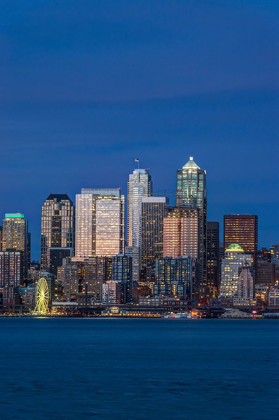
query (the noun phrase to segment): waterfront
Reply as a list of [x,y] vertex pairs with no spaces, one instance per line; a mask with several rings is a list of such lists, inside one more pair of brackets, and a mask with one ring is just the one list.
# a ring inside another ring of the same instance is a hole
[[189,419],[194,420],[233,419],[276,420],[279,406],[277,385],[279,370],[278,365],[279,325],[277,320],[198,320],[90,319],[42,319],[0,318],[2,390],[0,402],[2,419],[71,419],[76,418],[117,419]]

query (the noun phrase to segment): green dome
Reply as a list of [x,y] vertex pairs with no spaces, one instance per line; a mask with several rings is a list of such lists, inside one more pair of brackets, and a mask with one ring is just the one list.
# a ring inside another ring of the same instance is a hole
[[244,252],[243,248],[238,244],[236,243],[232,243],[234,244],[230,244],[226,251],[231,251]]

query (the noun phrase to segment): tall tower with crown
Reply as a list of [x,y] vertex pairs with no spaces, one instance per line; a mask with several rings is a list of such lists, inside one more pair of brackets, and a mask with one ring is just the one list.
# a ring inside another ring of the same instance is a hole
[[198,232],[199,264],[200,268],[199,277],[194,288],[196,293],[201,298],[205,297],[207,292],[206,253],[206,236],[207,214],[206,180],[206,170],[201,169],[194,161],[192,156],[182,169],[177,170],[177,179],[176,202],[177,207],[181,208],[198,209],[198,217],[199,223]]

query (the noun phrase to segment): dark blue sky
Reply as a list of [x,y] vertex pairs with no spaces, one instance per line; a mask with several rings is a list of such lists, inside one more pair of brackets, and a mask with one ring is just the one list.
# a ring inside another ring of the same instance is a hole
[[278,100],[278,2],[273,0],[152,0],[126,1],[88,0],[78,1],[28,0],[22,1],[2,0],[0,22],[0,165],[1,187],[0,218],[7,212],[24,212],[29,221],[33,244],[33,257],[39,257],[40,219],[41,204],[49,193],[68,193],[73,200],[82,187],[121,187],[125,192],[128,175],[134,167],[134,157],[140,157],[142,167],[149,167],[154,183],[154,191],[175,188],[176,169],[182,167],[192,154],[199,165],[207,170],[208,200],[208,219],[222,221],[223,214],[240,212],[259,215],[259,246],[268,246],[279,241]]

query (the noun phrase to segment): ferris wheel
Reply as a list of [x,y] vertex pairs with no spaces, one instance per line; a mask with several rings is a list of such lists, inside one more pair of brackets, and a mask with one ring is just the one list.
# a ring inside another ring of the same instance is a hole
[[40,278],[37,284],[36,291],[36,311],[40,314],[47,314],[49,310],[49,289],[48,284],[45,278]]

